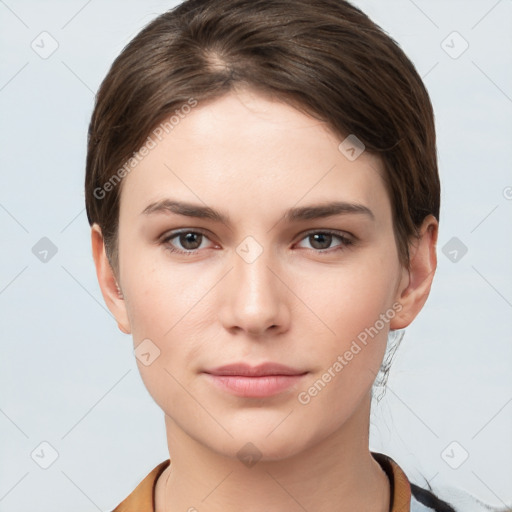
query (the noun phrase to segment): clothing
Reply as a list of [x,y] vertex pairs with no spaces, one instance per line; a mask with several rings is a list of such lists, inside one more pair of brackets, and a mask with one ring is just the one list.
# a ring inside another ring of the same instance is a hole
[[[467,508],[465,504],[461,509],[456,509],[439,498],[432,492],[410,483],[406,475],[396,462],[388,456],[377,452],[371,452],[372,456],[381,466],[389,478],[391,493],[391,500],[389,512],[473,512],[488,511],[489,509],[475,502],[471,502],[475,508]],[[112,512],[154,512],[155,497],[154,493],[157,479],[170,464],[170,458],[156,466],[138,485],[131,494],[118,505]]]

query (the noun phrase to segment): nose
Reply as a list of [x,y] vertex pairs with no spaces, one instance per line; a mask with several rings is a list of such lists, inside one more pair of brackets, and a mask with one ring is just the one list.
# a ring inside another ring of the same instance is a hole
[[[265,249],[254,259],[254,254],[249,258],[242,250],[233,254],[232,269],[222,281],[220,319],[225,328],[231,332],[244,332],[252,336],[258,336],[275,335],[288,329],[290,320],[290,313],[289,302],[291,298],[281,271],[276,258],[272,257],[270,250]],[[254,252],[254,246],[250,249]]]

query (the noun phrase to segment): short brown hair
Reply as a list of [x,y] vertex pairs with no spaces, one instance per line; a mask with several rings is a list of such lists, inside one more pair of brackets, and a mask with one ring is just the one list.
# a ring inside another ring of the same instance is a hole
[[409,237],[417,236],[419,226],[429,213],[439,219],[440,195],[433,110],[427,91],[414,66],[395,41],[358,9],[344,0],[187,0],[176,7],[160,15],[146,26],[129,43],[115,60],[100,87],[89,127],[85,183],[85,200],[89,224],[97,222],[102,229],[106,251],[113,269],[117,271],[118,260],[117,239],[119,216],[119,201],[124,173],[118,172],[141,146],[155,127],[192,99],[199,102],[218,98],[239,85],[246,85],[287,102],[303,112],[323,121],[342,138],[354,133],[369,152],[380,155],[385,169],[385,179],[393,210],[393,224],[401,264],[409,266]]

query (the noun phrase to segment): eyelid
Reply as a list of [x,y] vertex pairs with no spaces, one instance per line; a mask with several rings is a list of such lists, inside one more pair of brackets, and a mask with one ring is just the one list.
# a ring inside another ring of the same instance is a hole
[[[172,230],[165,233],[159,238],[159,243],[168,243],[172,240],[178,237],[182,234],[193,233],[200,234],[204,237],[213,242],[210,237],[209,233],[201,228],[181,228],[183,229]],[[190,252],[197,252],[197,250],[193,251],[187,251]]]
[[158,238],[162,241],[165,241],[175,237],[178,235],[185,233],[199,233],[203,235],[208,237],[208,232],[201,228],[178,228],[178,229],[167,231]]
[[302,240],[306,237],[316,233],[328,234],[339,237],[352,242],[356,242],[356,237],[350,233],[340,230],[328,228],[313,228],[315,229],[308,230],[302,233],[298,237],[298,241]]

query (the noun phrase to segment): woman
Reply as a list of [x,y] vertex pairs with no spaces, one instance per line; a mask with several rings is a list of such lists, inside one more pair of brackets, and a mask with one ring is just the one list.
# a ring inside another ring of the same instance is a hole
[[90,125],[86,175],[86,203],[98,280],[105,300],[122,331],[133,336],[137,364],[148,391],[164,412],[170,458],[157,466],[115,511],[319,511],[451,511],[456,509],[433,492],[414,485],[391,457],[369,450],[369,418],[373,384],[385,357],[388,335],[410,325],[427,300],[435,271],[440,195],[433,114],[427,92],[414,67],[394,41],[360,11],[343,0],[189,0],[151,22],[122,50],[100,88]]

